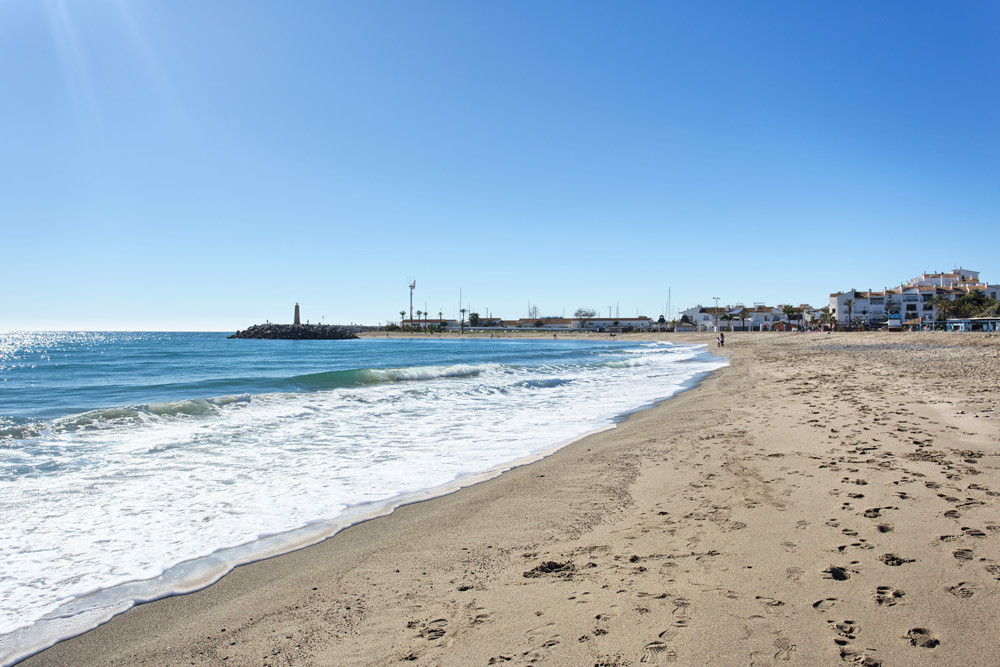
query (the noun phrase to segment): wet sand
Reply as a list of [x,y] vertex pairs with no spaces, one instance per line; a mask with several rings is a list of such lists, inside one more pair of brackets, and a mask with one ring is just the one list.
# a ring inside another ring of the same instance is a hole
[[[238,568],[204,591],[142,605],[87,633],[26,660],[26,665],[521,665],[754,664],[978,665],[995,663],[1000,609],[1000,339],[977,334],[734,334],[726,335],[731,364],[694,389],[535,463],[447,496],[400,508],[391,515],[355,526],[312,548]],[[714,335],[680,334],[663,339],[714,343]]]

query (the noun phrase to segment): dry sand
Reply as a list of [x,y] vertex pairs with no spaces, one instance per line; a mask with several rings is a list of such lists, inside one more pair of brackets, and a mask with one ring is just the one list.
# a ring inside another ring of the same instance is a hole
[[[30,658],[28,665],[480,665],[794,664],[973,665],[997,664],[1000,575],[1000,413],[1000,339],[970,334],[731,334],[724,349],[732,364],[684,395],[628,419],[616,429],[586,438],[539,462],[445,497],[401,508],[390,516],[354,526],[320,545],[238,569],[204,591],[140,606],[85,635]],[[715,336],[677,335],[671,340],[712,342]]]

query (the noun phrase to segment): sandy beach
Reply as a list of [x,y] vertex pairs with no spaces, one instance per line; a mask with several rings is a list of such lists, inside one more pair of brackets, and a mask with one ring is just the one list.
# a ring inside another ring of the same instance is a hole
[[[142,605],[81,636],[25,660],[24,665],[640,665],[768,665],[772,664],[995,665],[1000,626],[1000,339],[977,334],[731,334],[722,351],[732,363],[689,391],[539,461],[446,496],[400,508],[389,516],[358,524],[311,548],[241,567],[202,591]],[[649,337],[714,345],[715,334],[662,335]]]

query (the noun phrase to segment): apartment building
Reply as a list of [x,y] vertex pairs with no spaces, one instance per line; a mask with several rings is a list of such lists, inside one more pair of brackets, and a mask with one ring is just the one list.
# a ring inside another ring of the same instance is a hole
[[980,280],[979,272],[959,268],[947,273],[925,273],[895,287],[885,287],[880,291],[869,290],[861,291],[855,289],[831,294],[829,304],[831,313],[838,323],[860,322],[872,326],[898,326],[934,320],[938,314],[935,302],[937,297],[943,297],[951,301],[974,290],[979,290],[992,299],[1000,298],[1000,285],[986,283]]

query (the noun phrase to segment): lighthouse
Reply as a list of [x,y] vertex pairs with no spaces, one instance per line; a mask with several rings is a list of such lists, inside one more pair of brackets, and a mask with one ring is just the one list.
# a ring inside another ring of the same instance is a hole
[[301,324],[300,319],[300,311],[299,304],[296,302],[294,312],[294,318],[293,325],[298,326]]

